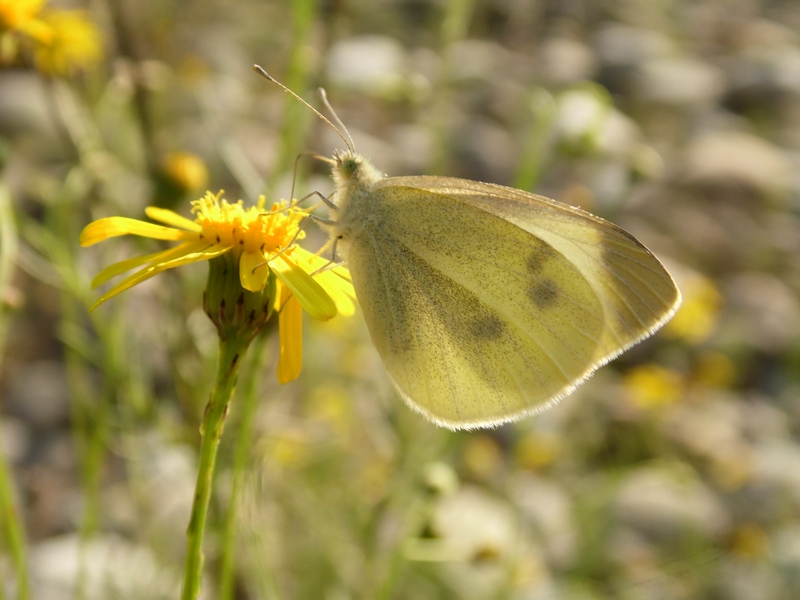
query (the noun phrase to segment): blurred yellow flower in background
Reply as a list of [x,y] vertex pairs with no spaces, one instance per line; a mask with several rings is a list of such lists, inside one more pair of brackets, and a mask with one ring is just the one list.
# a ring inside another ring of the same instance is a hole
[[739,557],[752,560],[756,560],[761,558],[768,552],[769,546],[769,537],[763,527],[755,523],[742,523],[733,533],[731,541],[732,551]]
[[164,156],[161,163],[161,167],[164,174],[170,182],[182,191],[188,191],[204,189],[207,185],[209,177],[204,160],[195,154],[188,152],[173,152]]
[[46,40],[50,34],[47,26],[39,17],[42,8],[46,0],[0,0],[0,29],[14,31],[41,40]]
[[562,456],[564,449],[564,443],[562,437],[554,430],[536,430],[528,433],[517,442],[515,449],[515,459],[521,467],[533,471],[537,471],[553,463]]
[[681,339],[691,344],[700,344],[711,336],[715,331],[723,304],[723,298],[712,280],[696,272],[678,271],[677,277],[683,297],[683,303],[672,319],[664,328],[665,333],[675,338]]
[[624,386],[633,404],[644,409],[660,408],[674,403],[683,395],[683,377],[676,371],[653,364],[646,364],[631,369],[624,377]]
[[717,351],[707,350],[699,353],[695,358],[692,373],[692,378],[694,382],[712,387],[728,388],[737,381],[738,372],[736,363],[729,356]]
[[496,440],[489,434],[472,435],[465,443],[462,450],[462,460],[464,467],[471,477],[480,480],[489,480],[503,469],[504,458],[502,450]]
[[45,0],[0,0],[0,59],[9,64],[28,51],[32,54],[33,63],[38,70],[48,75],[70,76],[79,71],[89,69],[96,65],[103,55],[101,33],[86,11],[76,10],[48,9],[45,5]]
[[46,41],[38,44],[34,53],[34,59],[37,69],[48,75],[70,76],[79,71],[90,69],[96,65],[102,57],[102,41],[100,33],[85,11],[75,10],[49,10],[42,13],[42,20],[49,29],[49,35]]

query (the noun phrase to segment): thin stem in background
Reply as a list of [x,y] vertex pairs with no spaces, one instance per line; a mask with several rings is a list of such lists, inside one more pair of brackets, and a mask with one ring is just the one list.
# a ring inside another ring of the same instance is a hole
[[[99,527],[101,507],[101,476],[106,457],[108,434],[114,402],[118,395],[120,385],[118,353],[113,350],[116,346],[103,339],[105,352],[93,354],[80,346],[72,333],[83,328],[89,299],[84,296],[85,288],[81,286],[71,240],[77,238],[74,207],[88,192],[81,167],[75,167],[67,176],[61,190],[47,206],[43,231],[50,233],[32,237],[40,239],[42,252],[56,273],[60,295],[59,337],[64,345],[65,366],[70,396],[71,417],[75,443],[80,461],[82,488],[84,502],[79,531],[79,547],[78,570],[73,597],[79,600],[87,596],[86,583],[92,566],[88,561],[87,544]],[[98,394],[93,384],[91,372],[99,365],[105,374],[103,389]],[[26,231],[32,232],[39,224],[29,223]],[[104,338],[100,326],[97,331]]]
[[432,113],[433,117],[431,121],[434,131],[435,151],[432,163],[433,172],[438,174],[445,171],[449,154],[448,147],[448,140],[451,126],[452,100],[449,90],[452,76],[452,46],[466,37],[475,6],[477,0],[449,0],[446,5],[445,11],[440,30],[440,50],[441,66],[436,84],[435,103]]
[[130,61],[134,69],[132,81],[133,87],[133,108],[141,132],[147,171],[154,182],[158,175],[158,158],[155,141],[155,130],[151,114],[149,92],[142,80],[142,74],[139,67],[144,57],[145,52],[142,48],[142,41],[143,37],[133,30],[136,22],[132,15],[141,15],[139,5],[134,9],[126,2],[119,0],[109,0],[107,4],[116,36],[115,40],[118,46],[118,54]]
[[259,397],[260,365],[262,364],[266,346],[266,337],[263,333],[257,340],[253,352],[253,357],[244,387],[245,391],[242,404],[242,413],[238,431],[233,466],[233,482],[224,525],[222,545],[222,559],[218,600],[231,600],[234,596],[236,539],[237,535],[238,502],[245,468],[251,451],[255,416]]
[[555,101],[550,93],[542,88],[536,88],[530,93],[528,105],[533,117],[523,150],[513,187],[529,191],[534,191],[540,182],[541,175],[548,163],[552,153],[551,142],[553,123],[556,112]]
[[[293,90],[302,90],[306,87],[309,71],[309,62],[307,58],[307,46],[318,9],[318,0],[296,0],[291,2],[292,34],[293,43],[288,61],[285,85]],[[265,186],[265,194],[268,199],[273,196],[281,177],[291,170],[299,150],[298,141],[305,139],[305,135],[311,115],[309,111],[299,103],[287,97],[287,104],[284,113],[284,126],[281,132],[280,147],[274,166]]]
[[[26,539],[20,523],[20,517],[14,502],[9,470],[4,455],[0,454],[0,533],[9,551],[14,569],[19,600],[27,600],[30,596],[27,569],[27,548]],[[0,358],[2,358],[7,334],[7,321],[3,304],[15,268],[18,246],[18,239],[10,193],[7,187],[0,183]],[[0,584],[0,599],[4,593],[3,584]]]

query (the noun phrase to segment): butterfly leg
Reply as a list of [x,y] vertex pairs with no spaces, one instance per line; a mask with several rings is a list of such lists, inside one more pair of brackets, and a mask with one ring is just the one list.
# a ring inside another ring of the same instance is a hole
[[334,238],[332,245],[331,258],[329,262],[311,273],[312,277],[318,274],[331,269],[335,268],[341,264],[342,264],[342,261],[337,261],[336,252],[338,242],[339,238]]

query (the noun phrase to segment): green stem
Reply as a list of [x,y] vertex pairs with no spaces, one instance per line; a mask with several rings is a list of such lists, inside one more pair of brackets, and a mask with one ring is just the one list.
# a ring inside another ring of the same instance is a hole
[[234,588],[234,570],[235,544],[237,528],[237,503],[242,481],[242,474],[252,446],[252,439],[256,409],[258,402],[258,384],[260,380],[258,366],[262,364],[264,350],[267,346],[263,338],[256,344],[245,386],[244,400],[234,456],[232,489],[224,527],[222,549],[222,560],[220,576],[219,600],[229,600],[233,598]]
[[200,430],[201,436],[200,460],[191,517],[187,532],[187,548],[182,595],[182,600],[194,600],[199,597],[203,563],[202,546],[211,494],[214,468],[218,449],[229,405],[236,383],[239,366],[249,343],[237,337],[229,338],[220,336],[219,357],[215,386],[207,405]]

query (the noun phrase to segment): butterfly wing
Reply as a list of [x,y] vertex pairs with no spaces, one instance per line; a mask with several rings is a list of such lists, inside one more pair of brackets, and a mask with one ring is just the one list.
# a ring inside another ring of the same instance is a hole
[[659,261],[629,234],[599,218],[542,197],[504,187],[451,178],[405,177],[380,180],[369,199],[372,207],[363,227],[346,243],[346,257],[370,333],[394,383],[407,402],[435,422],[451,428],[467,428],[499,424],[545,408],[571,390],[603,364],[654,331],[669,318],[680,300],[676,286]]

